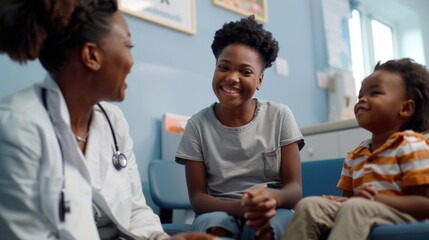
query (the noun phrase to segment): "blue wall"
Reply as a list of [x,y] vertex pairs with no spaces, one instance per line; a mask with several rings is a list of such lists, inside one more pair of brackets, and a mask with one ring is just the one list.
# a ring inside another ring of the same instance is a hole
[[[159,159],[161,155],[161,141],[160,137],[161,119],[165,111],[186,115],[191,115],[217,100],[211,90],[211,81],[215,63],[210,47],[215,31],[221,27],[224,22],[238,20],[241,16],[213,5],[209,0],[204,1],[198,0],[196,6],[197,35],[190,35],[130,16],[126,17],[131,31],[134,47],[132,51],[134,56],[135,64],[128,78],[128,86],[126,100],[119,104],[128,120],[134,141],[134,149],[138,160],[143,181],[147,182],[146,171],[147,163],[152,159]],[[285,58],[289,64],[289,75],[285,77],[277,75],[274,66],[266,70],[264,83],[260,91],[256,94],[257,98],[279,102],[287,104],[292,110],[300,127],[307,126],[327,121],[328,98],[326,90],[318,87],[315,78],[317,70],[323,70],[326,65],[326,51],[324,46],[320,0],[289,0],[287,1],[268,1],[268,12],[269,20],[264,27],[271,31],[280,44],[279,57]],[[0,59],[1,85],[0,98],[17,90],[42,80],[45,72],[37,61],[21,66],[2,55]]]

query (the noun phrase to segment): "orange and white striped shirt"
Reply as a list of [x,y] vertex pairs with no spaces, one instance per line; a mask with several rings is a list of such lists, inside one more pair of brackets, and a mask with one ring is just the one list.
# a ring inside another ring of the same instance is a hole
[[404,195],[403,189],[407,187],[419,185],[429,184],[429,142],[424,135],[411,131],[402,131],[394,134],[380,147],[371,153],[370,150],[371,139],[362,142],[354,151],[348,153],[344,161],[343,168],[337,187],[343,190],[350,191],[355,191],[359,186],[370,184],[380,193],[390,195]]

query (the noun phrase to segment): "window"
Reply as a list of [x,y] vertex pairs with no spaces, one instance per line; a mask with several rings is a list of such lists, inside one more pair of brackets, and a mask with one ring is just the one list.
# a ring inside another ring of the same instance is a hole
[[355,82],[356,96],[360,89],[361,81],[365,75],[365,69],[364,62],[362,37],[361,26],[361,19],[359,11],[353,9],[351,18],[349,21],[349,25],[351,52],[353,75]]
[[376,20],[371,20],[371,24],[373,40],[374,58],[375,62],[381,61],[384,62],[386,61],[394,58],[393,45],[393,36],[392,31],[390,27]]
[[361,82],[363,78],[371,73],[375,64],[379,61],[383,62],[390,59],[396,58],[394,48],[394,36],[392,27],[367,15],[361,14],[363,13],[355,9],[352,12],[349,22],[350,41],[352,61],[352,66],[353,76],[355,80],[356,94],[357,96],[360,89]]

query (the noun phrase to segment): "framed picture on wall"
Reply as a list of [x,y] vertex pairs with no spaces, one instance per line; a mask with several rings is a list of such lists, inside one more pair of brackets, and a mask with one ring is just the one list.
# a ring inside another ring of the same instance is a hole
[[242,15],[247,17],[248,16],[252,14],[254,14],[256,19],[260,22],[265,23],[268,21],[267,8],[267,1],[265,0],[213,0],[213,4],[220,7],[224,8]]
[[196,34],[196,25],[195,0],[119,0],[119,7],[121,11],[130,15],[158,24],[177,30],[190,34]]

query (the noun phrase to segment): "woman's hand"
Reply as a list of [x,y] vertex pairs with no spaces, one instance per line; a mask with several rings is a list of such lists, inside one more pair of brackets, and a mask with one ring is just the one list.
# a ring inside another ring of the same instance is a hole
[[177,234],[171,237],[170,240],[213,240],[220,239],[210,234],[195,232],[185,232],[187,233],[183,233]]
[[266,185],[262,185],[262,186],[247,192],[244,194],[241,200],[242,205],[246,208],[246,213],[245,211],[244,217],[246,221],[246,224],[255,229],[256,232],[255,235],[258,236],[268,231],[272,231],[270,224],[272,216],[275,216],[276,212],[277,203],[275,199],[271,197],[268,190]]

